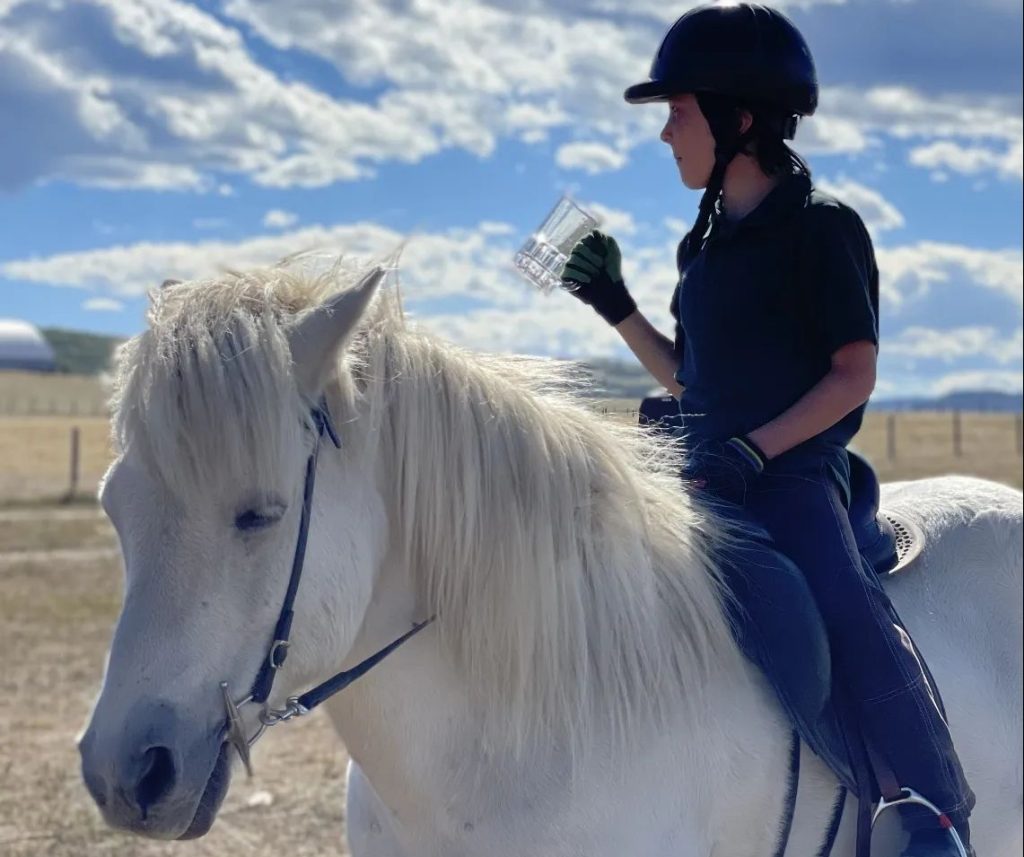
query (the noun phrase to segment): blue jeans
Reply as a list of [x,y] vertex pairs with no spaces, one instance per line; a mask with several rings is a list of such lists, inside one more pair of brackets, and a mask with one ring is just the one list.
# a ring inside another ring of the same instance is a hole
[[[852,702],[865,735],[888,762],[901,784],[921,792],[958,824],[968,818],[976,799],[966,780],[942,712],[929,688],[926,669],[872,568],[860,557],[847,513],[849,505],[849,465],[845,449],[833,446],[819,449],[797,449],[773,459],[747,493],[745,507],[719,503],[731,517],[761,525],[776,548],[797,566],[811,591],[830,642],[832,676]],[[783,591],[772,596],[768,603],[758,603],[764,592],[774,590],[778,581],[763,576],[779,563],[751,562],[751,556],[734,555],[726,567],[727,583],[739,585],[735,597],[759,629],[749,632],[765,638],[757,644],[772,648],[779,639],[777,608],[772,601],[785,610],[786,590],[793,590],[794,582],[783,580]],[[789,650],[776,653],[766,668],[778,670],[780,658],[799,657],[801,652]],[[820,721],[815,727],[831,735],[833,722]],[[843,779],[844,770],[826,755],[825,760]],[[783,638],[795,639],[791,631],[784,629]]]

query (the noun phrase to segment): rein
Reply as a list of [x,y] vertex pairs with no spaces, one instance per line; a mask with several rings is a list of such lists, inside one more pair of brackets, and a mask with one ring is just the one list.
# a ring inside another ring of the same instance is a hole
[[[795,729],[792,733],[789,762],[787,791],[783,803],[783,814],[780,827],[780,833],[772,857],[785,857],[788,848],[794,820],[800,777],[800,738]],[[830,857],[843,815],[847,791],[844,785],[840,785],[832,808],[822,844],[814,857]]]
[[[332,424],[325,399],[321,399],[319,404],[310,411],[316,433],[314,444],[306,465],[301,514],[289,582],[268,653],[247,696],[235,702],[226,681],[219,683],[226,713],[223,737],[237,752],[250,778],[253,774],[250,749],[270,726],[307,714],[324,701],[345,688],[379,663],[392,652],[433,621],[435,616],[418,623],[391,643],[351,668],[340,672],[301,695],[288,697],[284,709],[272,709],[268,703],[276,675],[286,661],[293,617],[293,609],[304,565],[320,445],[325,433],[337,449],[341,449],[341,442]],[[247,738],[239,711],[248,704],[263,705],[259,715],[259,727],[252,737]]]

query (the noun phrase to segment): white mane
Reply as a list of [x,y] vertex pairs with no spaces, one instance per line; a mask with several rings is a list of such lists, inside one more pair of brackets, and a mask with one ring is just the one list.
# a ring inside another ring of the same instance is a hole
[[[437,614],[440,637],[496,734],[519,745],[541,731],[557,730],[574,747],[599,723],[620,738],[659,715],[697,701],[709,672],[738,656],[721,609],[721,592],[701,534],[714,540],[719,524],[689,498],[677,475],[677,452],[644,432],[600,417],[570,392],[572,369],[555,361],[469,352],[406,324],[396,291],[386,291],[371,306],[328,391],[329,404],[346,440],[341,454],[370,454],[381,464],[391,521],[390,537],[414,574],[426,609]],[[269,482],[281,466],[296,467],[305,448],[300,427],[308,411],[292,380],[286,333],[297,317],[357,274],[338,270],[316,277],[293,264],[191,284],[168,286],[155,295],[147,329],[120,353],[116,396],[116,436],[121,445],[140,442],[152,467],[178,491],[259,466]]]

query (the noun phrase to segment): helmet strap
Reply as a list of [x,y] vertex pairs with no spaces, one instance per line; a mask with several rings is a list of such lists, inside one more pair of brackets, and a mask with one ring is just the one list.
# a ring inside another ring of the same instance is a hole
[[715,162],[699,206],[698,216],[694,225],[684,238],[684,245],[680,254],[680,274],[684,272],[703,247],[705,237],[717,202],[721,194],[727,167],[753,136],[751,128],[742,134],[731,133],[732,140],[724,143],[720,141],[720,136],[716,134]]

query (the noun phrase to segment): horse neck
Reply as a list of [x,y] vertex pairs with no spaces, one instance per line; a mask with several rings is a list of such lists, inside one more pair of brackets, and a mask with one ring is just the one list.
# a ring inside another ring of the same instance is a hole
[[521,742],[555,722],[585,737],[594,718],[607,717],[624,737],[655,711],[696,704],[708,674],[729,669],[736,656],[697,526],[707,522],[684,495],[666,449],[632,430],[603,423],[585,407],[530,391],[544,384],[496,358],[478,365],[436,346],[408,345],[396,337],[392,363],[381,357],[371,367],[365,435],[375,443],[379,486],[389,517],[389,539],[413,574],[412,586],[426,613],[436,613],[443,642],[491,711],[494,730]]
[[[578,770],[557,737],[522,748],[494,744],[472,701],[473,691],[440,642],[435,628],[429,627],[325,707],[349,753],[385,805],[411,830],[434,831],[440,820],[486,818],[497,819],[530,806],[564,807],[566,793],[601,815],[609,769],[615,770],[616,796],[606,811],[636,818],[651,813],[672,819],[686,841],[698,841],[731,824],[737,802],[754,809],[755,821],[773,823],[780,815],[776,807],[777,781],[785,772],[786,731],[749,668],[717,675],[705,691],[699,716],[680,711],[660,728],[638,730],[627,753],[617,756],[608,737],[595,732],[585,763]],[[355,661],[386,644],[415,617],[416,604],[407,569],[390,562],[382,568],[373,602],[350,660]],[[512,818],[513,829],[523,825]]]

